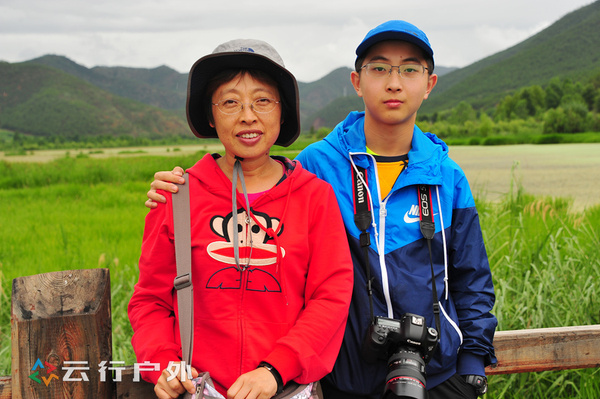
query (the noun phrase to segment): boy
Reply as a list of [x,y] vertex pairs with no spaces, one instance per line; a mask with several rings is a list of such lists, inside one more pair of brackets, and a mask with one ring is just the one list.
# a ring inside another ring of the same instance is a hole
[[[307,169],[333,185],[342,212],[354,261],[355,284],[344,341],[333,371],[324,381],[325,398],[379,398],[384,391],[393,390],[396,379],[386,378],[387,366],[385,361],[368,363],[361,352],[365,335],[372,322],[369,308],[372,297],[375,315],[397,320],[407,312],[425,317],[429,326],[435,325],[439,335],[438,347],[427,367],[427,387],[430,398],[462,398],[484,393],[486,388],[484,367],[495,361],[492,340],[497,321],[490,312],[494,303],[493,284],[473,198],[463,172],[448,156],[448,147],[434,135],[422,132],[415,124],[418,109],[436,85],[433,51],[425,34],[416,27],[404,21],[388,21],[370,31],[356,50],[357,58],[351,79],[356,92],[364,100],[365,112],[352,112],[322,141],[310,145],[297,158]],[[439,302],[441,309],[438,325],[433,309],[430,251],[419,229],[419,204],[418,184],[431,188],[431,203],[435,217],[435,236],[430,244]],[[361,245],[361,231],[355,222],[355,193],[361,182],[352,173],[363,170],[373,217],[367,230],[371,240],[366,260]],[[369,298],[367,284],[369,273],[372,277],[373,296]],[[392,366],[401,376],[406,370],[398,366]],[[400,389],[409,390],[406,379]]]
[[[304,167],[332,185],[342,213],[354,264],[354,288],[344,340],[333,371],[322,381],[324,398],[365,399],[385,397],[427,397],[426,388],[430,399],[473,398],[486,392],[485,366],[496,362],[492,342],[497,320],[490,312],[495,300],[492,279],[474,201],[464,173],[448,156],[448,147],[433,134],[422,132],[415,124],[418,109],[436,85],[437,75],[433,74],[433,51],[425,34],[415,26],[404,21],[392,20],[379,25],[367,34],[356,50],[357,59],[351,77],[356,92],[364,100],[365,112],[351,112],[323,141],[309,145],[297,158]],[[419,225],[420,214],[426,219],[429,209],[434,216],[434,236],[426,241]],[[177,176],[158,173],[155,178],[176,182]],[[155,181],[152,186],[173,191],[173,186]],[[374,344],[379,338],[394,345],[382,348]],[[423,316],[427,326],[436,328],[437,334],[419,325]],[[159,200],[151,189],[147,206],[152,206],[152,199]],[[417,328],[417,340],[413,339],[413,328]],[[425,372],[423,356],[428,360]]]

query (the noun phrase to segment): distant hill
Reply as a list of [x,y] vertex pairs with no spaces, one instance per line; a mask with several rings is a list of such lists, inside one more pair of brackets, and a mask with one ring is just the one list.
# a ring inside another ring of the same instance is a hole
[[[126,98],[158,108],[175,111],[185,128],[185,106],[187,86],[187,74],[183,74],[164,66],[152,69],[117,67],[105,67],[99,66],[90,68],[80,65],[66,57],[57,55],[46,55],[23,63],[5,64],[5,69],[10,65],[17,68],[34,65],[45,66],[64,73],[119,97]],[[347,108],[362,109],[362,101],[356,96],[350,80],[351,69],[343,67],[335,70],[318,80],[310,83],[298,82],[302,125],[305,130],[309,130],[311,125],[315,127],[328,126],[348,114]],[[17,123],[18,118],[13,113],[20,114],[22,108],[11,108],[3,115],[0,108],[0,127],[27,133],[50,135],[56,134],[56,129],[49,125],[33,126],[36,122],[36,118],[23,118]],[[39,73],[40,77],[49,72],[44,69],[29,68],[26,72],[34,78]],[[440,74],[454,70],[454,68],[437,67]],[[76,114],[83,117],[82,113],[76,112],[68,119],[74,119]],[[98,132],[100,128],[98,124],[90,133]],[[62,79],[53,80],[58,84]],[[31,107],[31,103],[23,106]],[[89,125],[82,121],[83,126]],[[49,109],[45,104],[43,109]],[[60,98],[56,105],[61,103]],[[88,114],[85,118],[90,119]]]
[[555,77],[577,80],[589,78],[600,69],[600,0],[568,14],[544,30],[524,41],[506,50],[486,58],[464,68],[452,72],[438,80],[438,84],[421,109],[421,113],[430,113],[450,108],[462,101],[468,102],[475,108],[488,108],[494,105],[507,95],[522,87],[533,85],[544,85]]
[[109,92],[116,95],[168,110],[179,110],[185,108],[187,84],[187,74],[182,74],[165,66],[152,69],[117,67],[104,67],[98,66],[90,69],[80,65],[63,56],[53,55],[47,55],[28,61],[32,63],[49,66],[70,74]]
[[190,130],[182,117],[172,112],[114,95],[72,75],[50,67],[33,63],[23,63],[13,64],[0,62],[0,86],[3,90],[0,94],[0,127],[25,134],[70,139],[99,135],[145,137],[152,138],[186,134]]
[[[138,101],[156,107],[168,110],[175,110],[185,120],[185,105],[187,92],[187,74],[183,74],[164,66],[152,69],[98,66],[90,68],[80,65],[64,56],[54,55],[46,55],[26,62],[51,67],[83,80],[106,91],[118,96]],[[357,107],[362,110],[362,102],[356,95],[350,80],[351,68],[341,67],[331,72],[319,80],[310,83],[298,82],[300,102],[301,124],[304,130],[309,130],[311,126],[318,128],[322,126],[328,126],[348,114],[348,107]],[[440,75],[448,73],[457,68],[438,66],[435,71]]]
[[[185,107],[187,92],[187,83],[188,75],[177,72],[165,66],[153,69],[117,67],[102,67],[86,68],[63,56],[53,55],[47,55],[28,61],[28,62],[52,67],[77,77],[116,95],[142,102],[146,104],[170,110],[179,110],[181,115],[185,117]],[[305,126],[307,118],[337,98],[347,95],[354,95],[354,90],[350,81],[351,68],[338,68],[321,79],[310,83],[298,82],[299,90],[301,118],[302,125]]]
[[316,113],[328,104],[341,97],[351,95],[355,96],[355,92],[350,80],[350,74],[352,70],[349,68],[343,67],[335,70],[318,80],[311,83],[298,82],[301,108],[301,122],[306,131],[308,128],[308,121]]

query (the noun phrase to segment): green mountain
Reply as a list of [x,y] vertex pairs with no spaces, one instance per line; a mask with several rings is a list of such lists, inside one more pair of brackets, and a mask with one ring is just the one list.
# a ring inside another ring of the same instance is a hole
[[600,0],[568,14],[544,30],[524,41],[506,50],[486,58],[466,67],[450,73],[441,78],[427,101],[422,106],[421,113],[430,113],[451,108],[462,101],[468,102],[475,108],[486,109],[495,105],[507,95],[523,87],[534,85],[545,86],[553,77],[570,78],[575,81],[590,78],[600,70]]
[[54,68],[29,62],[12,64],[0,61],[0,128],[30,135],[74,140],[88,136],[102,135],[144,137],[153,138],[187,134],[189,129],[183,117],[172,112],[114,95],[74,76]]
[[[0,63],[0,128],[26,134],[75,138],[90,135],[125,135],[142,137],[189,136],[189,131],[184,112],[188,76],[164,66],[152,69],[117,67],[84,67],[63,56],[48,55],[22,63]],[[464,100],[476,109],[490,110],[507,96],[524,87],[535,85],[543,86],[556,77],[584,80],[596,75],[600,69],[600,0],[566,15],[546,29],[513,47],[460,69],[437,66],[438,84],[419,112],[421,116],[451,109]],[[351,68],[338,68],[319,80],[309,83],[299,82],[301,120],[303,130],[332,127],[351,111],[364,109],[362,100],[356,96],[350,81]]]
[[352,70],[349,68],[343,67],[335,70],[318,80],[310,83],[298,82],[299,90],[301,117],[301,123],[303,127],[307,126],[308,119],[327,105],[338,98],[350,95],[354,95],[355,92],[350,80],[350,74]]
[[341,97],[334,100],[330,103],[310,116],[304,126],[309,126],[313,129],[317,130],[323,127],[333,128],[335,126],[347,116],[349,112],[356,110],[364,110],[364,104],[362,98],[361,98],[354,94],[352,95]]
[[[67,73],[118,96],[131,99],[164,109],[177,110],[184,116],[187,90],[187,74],[181,74],[167,67],[149,69],[118,67],[96,67],[88,69],[63,56],[47,55],[27,62],[49,66]],[[306,125],[307,119],[334,100],[345,95],[354,95],[354,90],[350,81],[351,68],[338,68],[319,80],[310,83],[298,82],[299,90],[301,119],[302,127]]]
[[[165,66],[153,69],[117,67],[95,67],[89,69],[74,62],[63,56],[47,55],[28,62],[52,67],[77,77],[116,95],[168,110],[178,110],[183,116],[186,99],[187,81],[187,74],[182,74]],[[351,68],[341,67],[331,72],[319,80],[310,83],[298,82],[300,103],[301,124],[306,131],[311,127],[328,126],[339,117],[347,114],[347,107],[357,105],[358,109],[362,109],[362,103],[356,96],[350,80]],[[436,71],[440,76],[452,71],[457,68],[436,67]],[[344,99],[345,95],[350,98]],[[326,107],[331,104],[331,108]]]
[[187,84],[187,74],[182,74],[165,66],[152,69],[117,67],[96,67],[89,69],[74,62],[66,57],[55,55],[47,55],[28,61],[33,63],[52,67],[79,78],[115,95],[131,99],[160,108],[171,110],[179,110],[185,108]]

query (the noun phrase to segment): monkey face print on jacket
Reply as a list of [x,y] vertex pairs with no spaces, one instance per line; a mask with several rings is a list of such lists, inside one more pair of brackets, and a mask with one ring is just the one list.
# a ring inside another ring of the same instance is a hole
[[[207,247],[208,254],[214,259],[223,263],[225,267],[214,273],[208,281],[206,287],[213,289],[240,289],[242,281],[241,272],[247,269],[250,276],[246,281],[245,289],[255,291],[264,291],[281,292],[281,286],[276,274],[271,269],[277,268],[278,252],[283,259],[286,249],[277,247],[276,242],[268,233],[281,235],[283,228],[278,219],[261,212],[252,212],[252,218],[243,208],[239,208],[235,221],[231,213],[225,216],[214,216],[211,220],[211,229],[221,240],[211,242]],[[238,248],[240,270],[236,264],[233,240],[233,228],[238,230],[239,243]],[[267,229],[262,230],[261,225]]]

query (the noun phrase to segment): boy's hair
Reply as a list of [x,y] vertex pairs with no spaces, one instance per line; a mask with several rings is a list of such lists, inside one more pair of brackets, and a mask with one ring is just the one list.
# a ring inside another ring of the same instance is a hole
[[433,73],[434,67],[433,51],[426,34],[414,25],[402,20],[391,20],[381,24],[370,31],[367,34],[356,50],[357,58],[355,62],[355,70],[359,74],[367,53],[372,46],[382,41],[393,40],[404,41],[412,44],[416,46],[422,51],[428,70],[429,74]]

